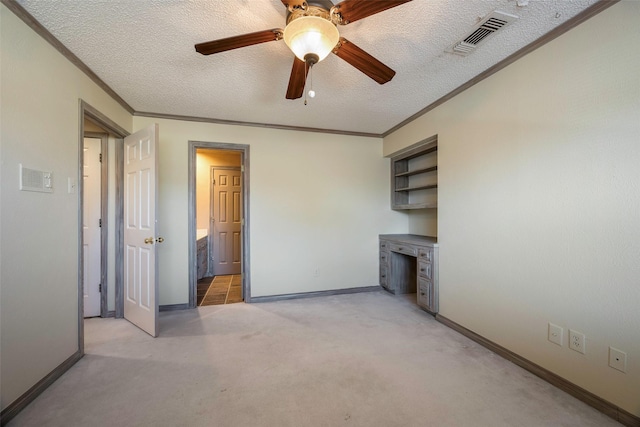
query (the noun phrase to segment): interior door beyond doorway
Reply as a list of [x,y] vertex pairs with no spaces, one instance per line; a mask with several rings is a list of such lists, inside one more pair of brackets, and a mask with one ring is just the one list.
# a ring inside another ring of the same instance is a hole
[[241,244],[242,216],[242,193],[241,172],[240,168],[213,168],[212,195],[212,234],[213,258],[212,263],[214,276],[241,274],[242,248]]

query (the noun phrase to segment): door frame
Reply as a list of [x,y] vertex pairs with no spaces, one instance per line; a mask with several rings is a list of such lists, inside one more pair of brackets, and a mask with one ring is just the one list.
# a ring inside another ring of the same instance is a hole
[[76,177],[78,202],[78,239],[77,243],[78,253],[78,341],[80,356],[84,355],[84,300],[83,296],[84,284],[84,260],[82,248],[83,242],[83,209],[84,203],[83,192],[84,138],[85,134],[84,127],[85,119],[102,128],[108,135],[115,137],[115,215],[114,219],[115,239],[115,317],[119,318],[123,317],[124,306],[123,283],[123,233],[123,174],[124,144],[123,139],[130,133],[86,102],[80,98],[79,103],[78,160],[78,168]]
[[250,228],[250,206],[249,202],[250,186],[250,155],[250,146],[246,144],[241,144],[195,141],[189,141],[188,146],[188,221],[189,263],[189,308],[196,308],[197,302],[196,233],[196,149],[209,149],[239,152],[241,156],[241,165],[243,218],[244,222],[241,231],[242,252],[241,256],[242,294],[246,303],[251,303],[250,252],[249,244]]

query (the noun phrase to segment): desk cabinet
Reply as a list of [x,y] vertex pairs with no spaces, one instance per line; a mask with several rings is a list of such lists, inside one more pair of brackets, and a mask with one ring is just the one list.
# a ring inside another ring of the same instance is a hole
[[438,245],[435,238],[408,234],[398,234],[394,235],[379,235],[380,258],[380,271],[379,282],[382,287],[393,294],[417,293],[417,305],[434,314],[438,312]]

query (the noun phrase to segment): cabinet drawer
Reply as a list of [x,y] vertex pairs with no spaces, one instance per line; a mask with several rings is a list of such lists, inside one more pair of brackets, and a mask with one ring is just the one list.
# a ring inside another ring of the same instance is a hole
[[419,247],[418,250],[418,258],[425,261],[430,262],[433,260],[433,252],[432,248],[423,247]]
[[418,263],[418,275],[425,278],[430,279],[432,279],[432,264],[430,263],[419,260]]
[[433,284],[430,280],[418,279],[418,287],[417,291],[418,299],[417,301],[419,306],[428,310],[435,313],[433,302]]
[[417,256],[417,252],[416,248],[410,245],[406,245],[391,243],[390,246],[390,250],[394,252],[397,252],[413,256]]
[[381,251],[380,254],[380,266],[387,266],[389,261],[389,253],[385,251]]
[[432,299],[432,286],[431,282],[427,280],[419,279],[418,282],[417,297],[417,301],[418,305],[432,311],[431,297]]
[[386,266],[381,265],[380,267],[379,278],[379,284],[384,287],[388,289],[389,289],[389,285],[387,269]]

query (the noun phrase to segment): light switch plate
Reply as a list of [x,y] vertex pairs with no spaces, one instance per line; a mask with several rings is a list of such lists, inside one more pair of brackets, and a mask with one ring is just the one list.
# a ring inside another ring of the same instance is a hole
[[548,327],[548,340],[551,342],[556,344],[560,346],[563,346],[563,328],[559,326],[549,322]]
[[626,372],[626,357],[627,357],[626,353],[613,347],[609,347],[609,366],[613,368],[622,372]]

